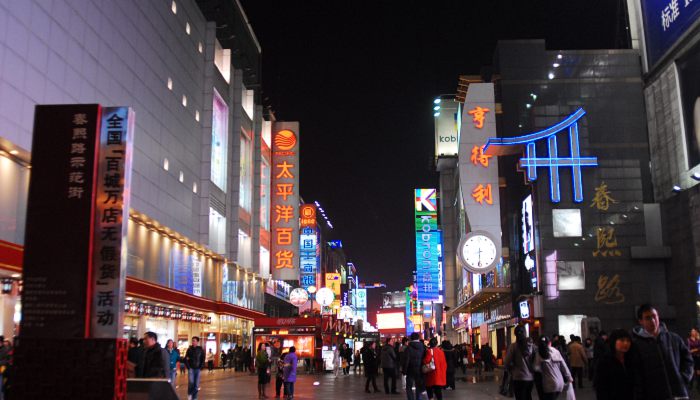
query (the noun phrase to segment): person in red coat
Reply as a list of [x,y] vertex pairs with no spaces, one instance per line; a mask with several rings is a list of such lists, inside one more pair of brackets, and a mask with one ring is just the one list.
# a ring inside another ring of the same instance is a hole
[[429,348],[426,352],[423,361],[424,364],[429,364],[433,358],[436,369],[425,374],[425,382],[428,398],[432,400],[434,392],[436,400],[442,400],[442,389],[446,384],[446,375],[447,365],[444,353],[441,349],[437,347],[438,342],[436,338],[432,338],[429,343]]

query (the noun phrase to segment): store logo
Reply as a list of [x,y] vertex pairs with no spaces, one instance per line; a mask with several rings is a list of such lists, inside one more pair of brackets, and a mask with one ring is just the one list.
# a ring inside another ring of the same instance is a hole
[[276,133],[274,141],[275,146],[280,150],[287,151],[291,150],[296,146],[297,140],[296,135],[290,130],[285,130],[280,131]]

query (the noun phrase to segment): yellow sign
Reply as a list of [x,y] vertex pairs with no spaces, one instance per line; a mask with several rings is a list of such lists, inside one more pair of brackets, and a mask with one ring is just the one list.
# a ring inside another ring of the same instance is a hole
[[325,273],[325,287],[326,287],[332,290],[336,297],[336,298],[340,298],[341,292],[341,277],[340,273]]
[[619,274],[615,274],[612,278],[606,275],[601,275],[598,279],[597,286],[598,288],[595,297],[595,301],[607,304],[618,304],[625,301],[625,296],[620,292],[619,285],[620,279]]
[[602,211],[608,211],[610,204],[618,203],[618,201],[612,198],[605,182],[602,182],[601,185],[595,188],[595,195],[591,204],[590,207],[594,207]]
[[603,257],[618,257],[622,255],[621,251],[618,248],[618,244],[614,228],[610,227],[603,227],[597,229],[597,248],[592,253],[594,257],[598,257],[599,255]]

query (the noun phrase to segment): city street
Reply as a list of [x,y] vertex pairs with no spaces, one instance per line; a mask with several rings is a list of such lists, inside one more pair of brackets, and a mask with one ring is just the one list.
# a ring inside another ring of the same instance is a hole
[[[381,393],[368,394],[364,392],[365,379],[363,375],[355,375],[351,373],[348,377],[340,375],[337,379],[330,373],[322,375],[300,375],[295,387],[295,399],[332,399],[336,398],[349,399],[405,399],[405,392],[399,388],[400,395],[384,395],[383,390],[383,378],[380,374],[377,380]],[[244,399],[253,399],[257,398],[256,386],[258,381],[256,376],[245,373],[216,370],[211,373],[203,371],[199,400]],[[504,397],[498,394],[498,386],[493,374],[487,374],[482,381],[476,382],[472,374],[468,370],[468,378],[458,376],[456,391],[443,391],[444,399],[467,399],[472,400],[503,399]],[[584,382],[588,387],[577,391],[577,399],[583,400],[596,399],[589,382]],[[178,376],[178,384],[177,393],[181,399],[187,399],[186,376]],[[272,383],[267,386],[266,393],[269,398],[274,398],[274,378]],[[501,372],[497,370],[496,375],[500,376]],[[533,390],[533,398],[537,398]],[[318,385],[313,384],[318,381]]]

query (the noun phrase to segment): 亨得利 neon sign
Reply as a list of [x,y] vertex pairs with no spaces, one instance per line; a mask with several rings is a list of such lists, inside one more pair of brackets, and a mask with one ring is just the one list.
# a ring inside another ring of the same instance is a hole
[[[561,167],[571,168],[572,172],[573,200],[577,202],[583,202],[582,167],[593,167],[598,165],[597,157],[582,157],[580,153],[578,122],[586,113],[584,109],[580,108],[560,122],[550,127],[540,131],[516,137],[489,138],[484,148],[484,153],[488,154],[487,150],[491,146],[511,146],[526,145],[525,157],[521,158],[519,166],[527,172],[528,181],[537,181],[537,168],[549,168],[551,201],[558,204],[561,200],[559,171]],[[557,139],[556,134],[566,129],[568,130],[570,153],[569,157],[560,157],[558,153]],[[547,139],[548,157],[537,157],[536,150],[536,141]]]

